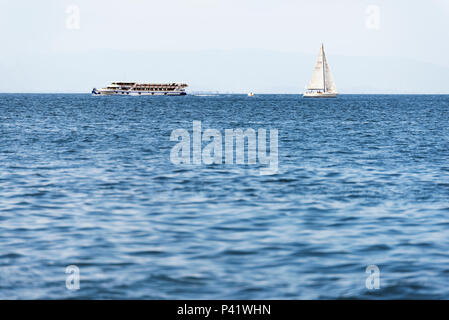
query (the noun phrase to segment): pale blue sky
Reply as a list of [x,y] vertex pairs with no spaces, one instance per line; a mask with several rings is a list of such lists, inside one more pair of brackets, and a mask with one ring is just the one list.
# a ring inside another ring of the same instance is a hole
[[[348,93],[383,92],[449,93],[449,83],[444,83],[449,67],[449,0],[409,1],[401,0],[341,1],[257,0],[173,0],[169,1],[121,0],[48,0],[34,1],[0,0],[0,34],[2,41],[0,56],[0,92],[89,92],[92,86],[102,86],[111,80],[166,81],[184,81],[190,84],[192,90],[208,90],[300,93],[309,80],[320,43],[324,42],[328,57],[339,91]],[[68,9],[71,4],[79,8],[79,29],[67,29]],[[379,28],[367,28],[372,6],[379,9]]]

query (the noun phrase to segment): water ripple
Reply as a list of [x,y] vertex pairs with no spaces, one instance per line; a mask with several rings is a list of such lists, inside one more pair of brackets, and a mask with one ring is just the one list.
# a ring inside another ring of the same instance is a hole
[[[449,97],[443,96],[343,96],[331,101],[304,100],[295,95],[266,95],[251,99],[237,95],[206,97],[156,97],[151,99],[114,97],[94,98],[88,95],[18,95],[0,95],[0,298],[135,299],[295,299],[302,298],[379,299],[426,298],[449,299],[449,290],[445,284],[449,274],[449,242],[447,236],[449,208],[449,125]],[[261,177],[258,166],[240,165],[174,166],[169,160],[171,130],[179,128],[191,130],[193,120],[201,120],[204,128],[277,128],[279,132],[279,174]],[[81,291],[67,291],[65,267],[77,264],[81,273]],[[381,289],[373,291],[365,289],[366,267],[375,264],[381,270]]]

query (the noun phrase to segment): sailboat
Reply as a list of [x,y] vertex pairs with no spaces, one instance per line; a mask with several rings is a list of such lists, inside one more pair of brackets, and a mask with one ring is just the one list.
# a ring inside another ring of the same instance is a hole
[[335,98],[337,95],[337,89],[333,80],[329,66],[326,57],[323,44],[322,43],[320,50],[309,87],[302,97],[309,98]]

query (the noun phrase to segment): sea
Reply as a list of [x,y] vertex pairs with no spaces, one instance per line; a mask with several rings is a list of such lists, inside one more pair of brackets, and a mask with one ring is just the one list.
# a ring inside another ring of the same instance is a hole
[[[0,94],[0,298],[5,299],[449,299],[449,95],[341,95],[335,99],[305,99],[298,95],[214,95],[171,97],[96,97],[86,94]],[[192,139],[194,121],[201,122],[202,131],[213,129],[224,137],[226,129],[264,129],[267,133],[268,152],[273,150],[268,134],[277,130],[277,172],[261,174],[262,163],[224,163],[193,163],[173,163],[172,152],[181,138],[171,139],[174,130],[180,129]]]

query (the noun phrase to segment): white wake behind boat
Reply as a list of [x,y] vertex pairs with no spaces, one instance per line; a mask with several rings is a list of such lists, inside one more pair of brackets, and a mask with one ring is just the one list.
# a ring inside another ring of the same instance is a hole
[[317,60],[309,87],[302,97],[309,98],[336,98],[338,93],[326,58],[324,50],[324,46],[321,44],[320,52],[318,56]]

